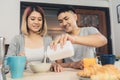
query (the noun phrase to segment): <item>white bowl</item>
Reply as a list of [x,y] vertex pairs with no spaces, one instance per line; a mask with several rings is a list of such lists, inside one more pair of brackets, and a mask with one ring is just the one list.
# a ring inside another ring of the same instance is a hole
[[48,72],[50,70],[51,64],[52,63],[30,63],[29,65],[31,70],[33,71],[31,72],[37,73],[44,72]]

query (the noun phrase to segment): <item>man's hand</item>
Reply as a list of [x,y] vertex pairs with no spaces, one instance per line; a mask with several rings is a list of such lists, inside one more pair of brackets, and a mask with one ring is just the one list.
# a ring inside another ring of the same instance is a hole
[[76,62],[71,63],[70,67],[71,65],[71,68],[77,69],[81,69],[82,70],[84,68],[83,61],[80,61]]
[[57,44],[59,43],[61,46],[62,47],[63,47],[67,40],[68,42],[68,40],[72,42],[70,43],[75,43],[76,36],[72,36],[68,34],[64,34],[60,36],[59,36],[53,41],[52,41],[50,45],[51,49],[56,49]]

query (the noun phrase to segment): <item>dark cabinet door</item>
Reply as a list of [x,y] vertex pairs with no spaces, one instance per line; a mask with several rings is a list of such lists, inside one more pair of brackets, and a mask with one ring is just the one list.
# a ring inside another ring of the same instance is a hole
[[[76,10],[78,17],[78,25],[81,27],[85,27],[92,26],[97,28],[103,35],[107,37],[107,30],[106,27],[107,29],[106,24],[105,12],[104,11],[96,10],[90,10],[80,9],[76,9]],[[104,46],[103,47],[97,48],[97,53],[108,53],[108,44]]]

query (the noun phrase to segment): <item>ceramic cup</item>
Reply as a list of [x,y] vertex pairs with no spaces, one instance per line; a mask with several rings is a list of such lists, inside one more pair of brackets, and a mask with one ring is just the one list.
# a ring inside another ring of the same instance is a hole
[[11,76],[11,78],[22,78],[23,77],[23,73],[25,68],[26,62],[26,57],[24,56],[11,56],[7,58],[7,63],[9,67]]
[[100,57],[101,63],[102,65],[109,64],[114,64],[115,62],[116,57],[115,56],[114,54],[101,54]]

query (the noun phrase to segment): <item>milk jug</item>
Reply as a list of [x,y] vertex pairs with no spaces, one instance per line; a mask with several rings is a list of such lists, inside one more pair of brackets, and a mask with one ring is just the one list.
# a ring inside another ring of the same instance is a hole
[[62,48],[60,45],[61,44],[58,44],[56,50],[50,48],[50,46],[48,46],[47,51],[47,57],[52,61],[62,59],[73,56],[74,54],[74,49],[72,43],[69,41],[67,41]]

